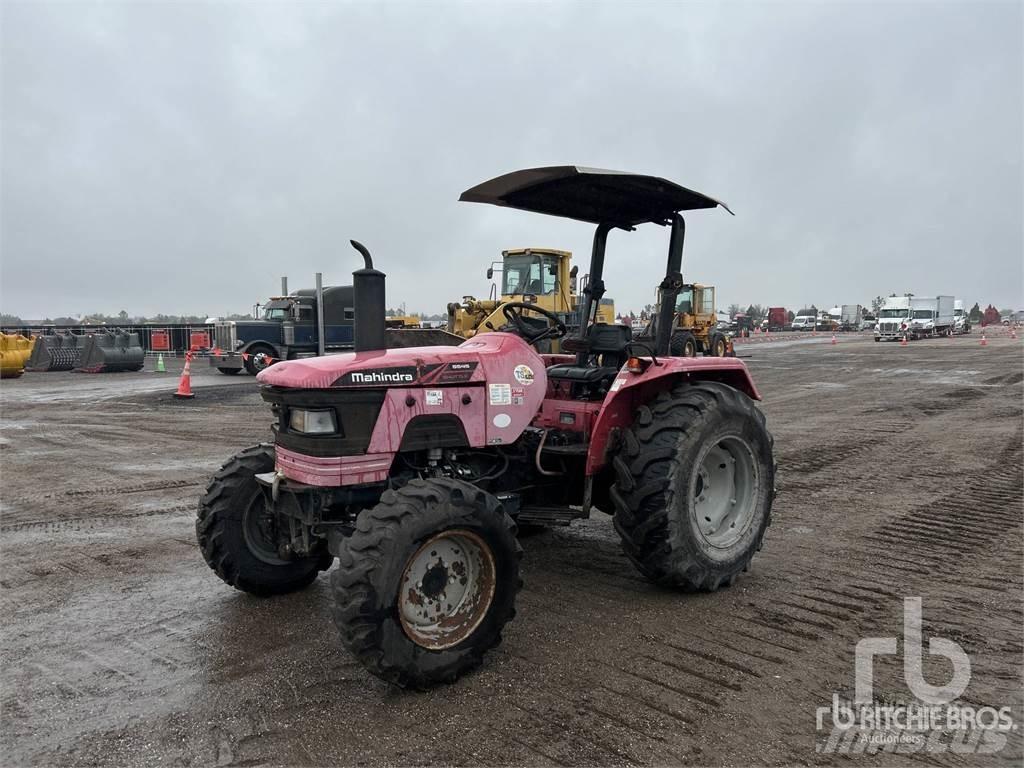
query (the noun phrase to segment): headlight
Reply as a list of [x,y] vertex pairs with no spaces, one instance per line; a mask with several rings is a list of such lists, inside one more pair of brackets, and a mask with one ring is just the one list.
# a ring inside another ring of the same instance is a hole
[[335,415],[332,409],[320,410],[311,410],[291,408],[289,415],[289,426],[292,431],[308,434],[330,434],[336,432]]

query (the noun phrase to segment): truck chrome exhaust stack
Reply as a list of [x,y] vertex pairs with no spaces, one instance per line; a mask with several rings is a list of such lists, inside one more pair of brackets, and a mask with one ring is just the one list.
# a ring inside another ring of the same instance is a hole
[[375,350],[382,350],[386,348],[385,331],[386,323],[385,274],[373,268],[372,257],[367,248],[357,241],[350,240],[351,245],[364,257],[364,268],[353,272],[354,334],[354,347],[356,352]]

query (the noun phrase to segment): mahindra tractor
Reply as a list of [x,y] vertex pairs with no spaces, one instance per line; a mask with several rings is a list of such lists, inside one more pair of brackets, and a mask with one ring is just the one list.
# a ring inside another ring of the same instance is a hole
[[[474,336],[458,346],[385,349],[385,276],[374,268],[368,249],[353,241],[365,264],[354,273],[355,352],[280,362],[257,375],[262,397],[271,407],[273,440],[236,453],[214,476],[198,505],[197,536],[206,563],[230,586],[257,595],[277,595],[305,588],[337,560],[330,582],[334,600],[333,616],[343,643],[372,673],[397,685],[418,688],[451,681],[480,664],[512,617],[521,582],[519,531],[568,524],[597,510],[611,514],[626,557],[649,580],[665,587],[709,591],[729,585],[750,563],[769,525],[774,492],[773,440],[754,401],[761,398],[743,362],[732,357],[670,357],[670,342],[681,279],[685,211],[717,208],[717,200],[657,177],[566,166],[523,170],[494,178],[463,193],[460,199],[568,218],[595,224],[589,282],[581,296],[583,322],[571,337],[557,315],[533,303],[505,302],[503,330]],[[596,322],[608,236],[649,222],[669,229],[667,266],[659,290],[657,334],[648,341],[633,341],[629,326]],[[537,346],[561,338],[561,354],[539,354]]]

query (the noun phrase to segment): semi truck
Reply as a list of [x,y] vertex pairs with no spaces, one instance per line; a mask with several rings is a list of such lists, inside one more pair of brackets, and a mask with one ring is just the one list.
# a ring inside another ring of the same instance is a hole
[[[287,294],[287,281],[282,279],[282,295],[271,297],[264,305],[258,305],[254,320],[214,321],[214,347],[209,357],[210,366],[227,375],[234,375],[243,370],[254,376],[275,362],[353,350],[355,315],[353,289],[351,285],[322,287],[322,319],[318,317],[317,289],[301,289]],[[398,317],[387,328],[386,340],[389,348],[412,347],[430,345],[456,345],[464,340],[442,330],[421,328],[411,322],[414,318]],[[319,328],[322,321],[323,343],[321,347]]]
[[788,315],[787,310],[783,307],[768,307],[765,319],[761,323],[762,329],[770,332],[781,331],[785,330],[788,325]]
[[876,341],[884,339],[899,339],[905,337],[909,340],[931,337],[951,335],[955,324],[954,307],[954,298],[950,296],[924,297],[903,297],[888,297],[883,304],[875,334]]
[[875,341],[896,340],[910,336],[908,328],[911,312],[911,298],[907,296],[892,296],[884,299],[878,315],[878,322],[875,327],[874,335]]
[[[214,323],[214,349],[209,359],[210,365],[228,376],[244,370],[255,375],[276,361],[317,355],[319,350],[316,289],[302,289],[289,294],[271,297],[254,320],[232,321],[219,320]],[[352,285],[323,287],[324,350],[345,351],[353,347],[354,306]]]

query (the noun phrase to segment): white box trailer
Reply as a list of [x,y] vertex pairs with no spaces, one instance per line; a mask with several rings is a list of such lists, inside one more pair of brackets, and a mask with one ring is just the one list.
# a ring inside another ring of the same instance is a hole
[[926,337],[945,336],[952,335],[955,323],[954,304],[954,296],[938,296],[936,297],[912,297],[910,301],[911,316],[908,325],[909,336],[914,339]]
[[841,306],[841,313],[840,324],[842,329],[847,331],[854,330],[860,330],[863,317],[863,306],[858,304],[854,305],[846,304]]

